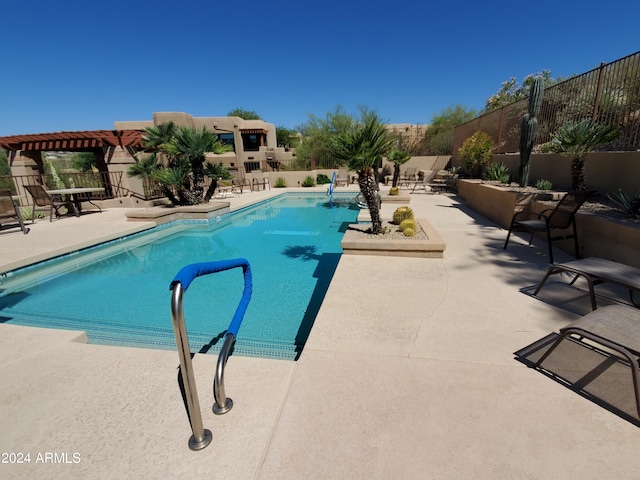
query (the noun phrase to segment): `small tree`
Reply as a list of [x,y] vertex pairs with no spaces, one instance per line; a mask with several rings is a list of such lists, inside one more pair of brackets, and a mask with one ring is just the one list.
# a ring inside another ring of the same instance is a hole
[[411,157],[410,153],[396,149],[395,149],[390,152],[388,156],[388,160],[394,164],[394,170],[392,183],[392,187],[397,187],[400,173],[400,169],[401,165],[405,164]]
[[481,176],[483,170],[489,163],[492,157],[493,141],[489,135],[481,131],[476,131],[471,137],[467,138],[459,150],[459,154],[464,163],[464,165],[471,176],[478,178]]
[[585,175],[586,155],[600,145],[605,144],[614,140],[619,136],[620,132],[612,126],[602,124],[590,119],[584,119],[579,121],[566,123],[553,134],[552,139],[548,144],[542,146],[542,151],[547,152],[559,153],[571,158],[571,166],[572,188],[575,191],[586,190]]
[[348,163],[350,170],[358,171],[358,183],[362,194],[365,199],[371,216],[372,224],[371,233],[378,234],[383,232],[378,200],[378,186],[374,168],[384,155],[390,151],[395,142],[376,113],[361,109],[362,120],[347,131],[336,135],[332,139],[332,149],[336,158],[343,162]]

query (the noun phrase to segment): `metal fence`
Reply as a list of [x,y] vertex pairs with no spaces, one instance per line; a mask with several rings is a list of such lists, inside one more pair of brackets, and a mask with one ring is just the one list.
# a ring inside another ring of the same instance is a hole
[[[567,122],[590,118],[602,123],[612,125],[619,129],[621,133],[617,140],[598,149],[605,151],[633,151],[640,150],[640,51],[608,64],[602,64],[597,68],[578,76],[570,78],[545,89],[540,113],[537,117],[539,126],[535,146],[548,142],[555,131]],[[511,153],[519,151],[520,120],[527,110],[528,100],[524,99],[476,118],[455,128],[453,150],[456,154],[464,141],[478,131],[483,131],[491,136],[496,147],[493,153]]]
[[130,190],[122,186],[122,172],[75,172],[71,173],[59,173],[57,180],[51,174],[41,174],[10,176],[8,175],[0,176],[0,188],[6,188],[10,190],[14,196],[18,197],[22,205],[32,205],[32,198],[27,192],[23,185],[42,185],[49,189],[77,187],[97,187],[104,188],[104,192],[91,194],[92,199],[106,199],[126,197],[131,194]]

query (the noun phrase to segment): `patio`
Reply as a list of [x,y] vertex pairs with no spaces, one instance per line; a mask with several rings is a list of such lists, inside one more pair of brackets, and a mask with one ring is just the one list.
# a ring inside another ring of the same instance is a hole
[[[591,310],[588,293],[572,289],[557,291],[549,284],[544,289],[555,292],[542,300],[529,295],[548,269],[546,246],[542,241],[531,247],[516,243],[505,252],[502,247],[507,231],[467,208],[457,196],[443,195],[412,195],[410,205],[418,218],[427,218],[446,243],[444,258],[413,258],[343,254],[299,362],[232,356],[226,368],[226,390],[235,407],[223,417],[211,414],[214,355],[195,355],[194,365],[204,425],[213,432],[213,443],[201,452],[191,452],[186,445],[191,432],[177,384],[178,352],[86,345],[83,333],[0,325],[0,451],[31,454],[31,464],[0,464],[0,474],[6,478],[194,478],[205,475],[231,479],[422,478],[446,479],[543,478],[637,478],[638,427],[515,360],[514,354]],[[15,268],[31,256],[40,259],[94,242],[117,237],[152,226],[150,222],[126,222],[126,209],[107,209],[103,213],[57,222],[36,222],[28,236],[18,231],[0,233],[0,272]],[[233,209],[281,192],[276,189],[223,199]],[[65,463],[36,462],[37,454],[64,454]],[[555,249],[558,262],[573,259],[567,252]],[[383,203],[383,216],[389,217],[397,205]],[[170,323],[170,295],[167,289],[167,319]]]

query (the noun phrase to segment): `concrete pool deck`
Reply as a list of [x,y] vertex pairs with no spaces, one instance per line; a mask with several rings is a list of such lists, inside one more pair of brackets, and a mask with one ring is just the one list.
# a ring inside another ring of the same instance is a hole
[[[213,432],[213,444],[196,453],[186,447],[191,432],[177,383],[178,354],[174,351],[89,345],[81,333],[0,324],[0,449],[1,453],[30,454],[30,463],[0,462],[0,478],[127,478],[332,479],[367,479],[637,478],[640,429],[515,360],[514,353],[577,318],[578,314],[525,294],[522,290],[536,285],[548,267],[544,241],[531,248],[517,240],[506,252],[502,248],[506,231],[468,209],[455,195],[412,194],[410,204],[419,218],[427,218],[448,245],[443,258],[409,258],[343,254],[302,355],[297,362],[231,356],[225,375],[226,392],[235,406],[227,415],[215,416],[211,411],[215,355],[195,355],[194,365],[204,426]],[[37,222],[26,237],[18,230],[0,232],[0,273],[15,265],[109,237],[116,238],[152,224],[126,222],[125,209],[111,209],[100,214]],[[234,209],[281,191],[276,190],[227,198]],[[590,309],[587,294],[573,301],[574,310]],[[383,205],[383,216],[388,216],[398,205]],[[556,250],[559,262],[572,258],[563,251]],[[167,291],[167,322],[170,297]]]

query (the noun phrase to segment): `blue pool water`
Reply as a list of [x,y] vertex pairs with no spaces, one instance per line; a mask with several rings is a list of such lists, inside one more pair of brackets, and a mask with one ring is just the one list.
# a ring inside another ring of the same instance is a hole
[[[340,242],[347,225],[357,221],[358,208],[350,201],[354,195],[330,203],[326,195],[285,194],[266,202],[208,221],[179,221],[145,232],[12,272],[0,278],[0,322],[24,325],[81,330],[87,331],[90,343],[176,349],[171,319],[169,285],[179,270],[187,264],[243,257],[249,261],[253,275],[253,295],[239,332],[235,350],[236,354],[294,359],[301,351],[325,294],[341,254]],[[217,351],[242,294],[243,278],[241,268],[199,277],[191,285],[184,296],[184,310],[191,351]]]

